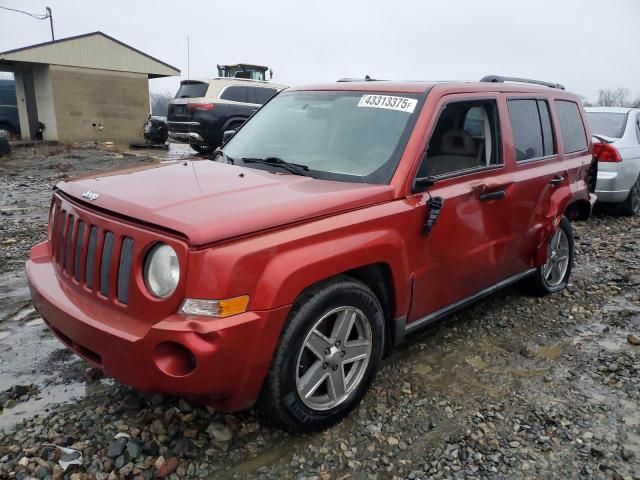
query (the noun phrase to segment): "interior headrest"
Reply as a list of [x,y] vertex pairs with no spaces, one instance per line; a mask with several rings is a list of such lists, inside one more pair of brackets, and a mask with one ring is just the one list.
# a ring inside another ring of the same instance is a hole
[[442,154],[456,155],[471,156],[475,156],[476,152],[475,145],[472,136],[464,130],[454,130],[444,133],[441,148]]

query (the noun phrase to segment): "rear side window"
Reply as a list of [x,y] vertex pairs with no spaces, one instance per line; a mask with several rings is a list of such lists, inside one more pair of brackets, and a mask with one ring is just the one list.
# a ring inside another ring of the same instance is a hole
[[547,102],[542,100],[529,99],[508,100],[508,106],[516,152],[516,162],[524,161],[549,156],[555,153],[553,137],[553,130]]
[[236,86],[232,85],[225,88],[220,95],[220,99],[225,100],[246,103],[253,103],[249,101],[249,88],[245,86]]
[[181,83],[179,90],[176,94],[175,98],[197,98],[205,96],[208,88],[208,84],[203,82],[189,82],[185,83]]
[[252,96],[249,97],[250,103],[260,104],[261,105],[267,102],[271,97],[277,93],[277,90],[272,88],[252,87]]
[[565,153],[572,153],[581,151],[587,149],[587,141],[584,127],[577,104],[570,101],[556,100],[556,107],[561,133],[563,140]]

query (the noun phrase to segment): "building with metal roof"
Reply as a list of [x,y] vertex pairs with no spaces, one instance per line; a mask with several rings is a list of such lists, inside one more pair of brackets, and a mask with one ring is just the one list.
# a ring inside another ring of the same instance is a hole
[[180,75],[180,70],[101,32],[94,32],[88,34],[56,40],[0,53],[0,71],[13,72],[15,80],[22,139],[38,138],[40,134],[44,140],[55,140],[63,142],[104,141],[127,142],[140,137],[142,125],[149,114],[149,79]]

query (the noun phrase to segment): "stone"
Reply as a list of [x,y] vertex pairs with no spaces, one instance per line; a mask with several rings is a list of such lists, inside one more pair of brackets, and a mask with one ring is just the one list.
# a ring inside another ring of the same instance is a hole
[[632,345],[636,346],[640,346],[640,337],[637,336],[633,334],[628,334],[627,338],[627,342]]
[[226,425],[216,422],[209,425],[206,431],[212,439],[218,442],[227,442],[231,441],[232,437],[232,433]]
[[141,446],[137,441],[133,440],[129,440],[126,445],[126,450],[129,456],[132,460],[134,460],[140,456],[142,452],[142,448]]
[[107,451],[106,456],[113,459],[120,456],[124,452],[127,441],[127,438],[119,438],[114,441],[110,443]]

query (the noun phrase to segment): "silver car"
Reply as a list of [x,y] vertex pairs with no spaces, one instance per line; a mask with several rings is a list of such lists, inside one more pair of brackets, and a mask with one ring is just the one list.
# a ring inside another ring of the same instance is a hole
[[594,142],[594,151],[598,159],[598,170],[596,192],[599,202],[619,204],[623,212],[628,215],[640,215],[640,109],[612,107],[590,107],[585,109],[592,134],[599,142]]

